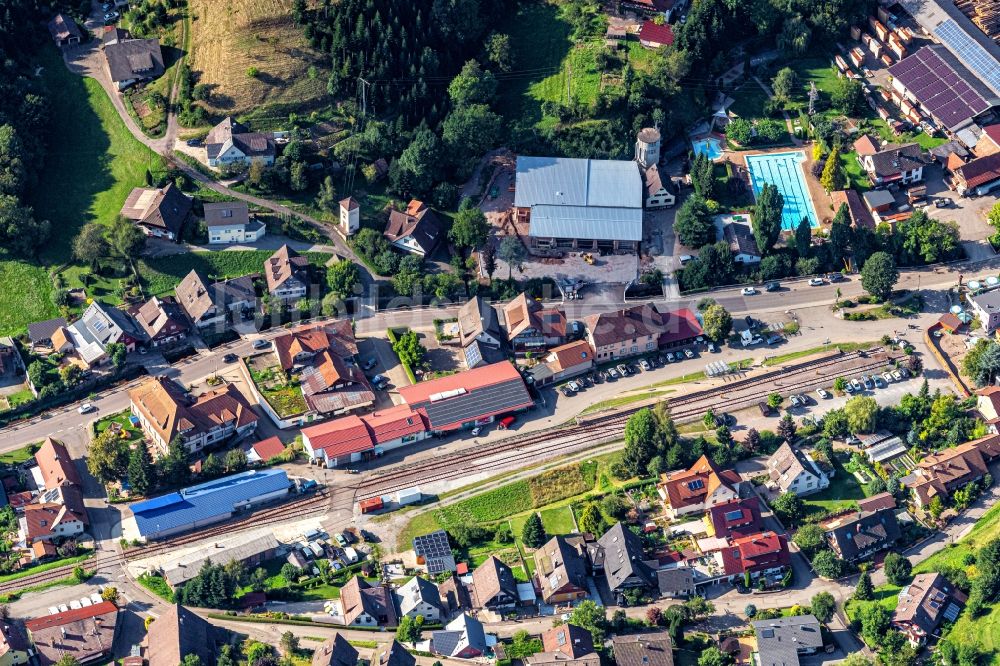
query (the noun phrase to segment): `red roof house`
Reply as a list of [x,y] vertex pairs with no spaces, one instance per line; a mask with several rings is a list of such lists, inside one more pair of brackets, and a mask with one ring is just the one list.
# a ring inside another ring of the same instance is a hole
[[646,20],[642,25],[639,32],[639,40],[641,45],[648,48],[659,48],[664,46],[671,45],[674,41],[674,35],[671,27],[668,23],[658,24],[651,20]]
[[664,499],[668,515],[672,517],[704,511],[711,506],[730,502],[738,498],[737,490],[741,480],[738,474],[733,470],[721,470],[704,454],[690,469],[676,472],[664,476],[658,487],[659,495]]
[[786,538],[773,532],[763,532],[758,534],[731,539],[729,547],[721,550],[725,573],[730,576],[741,576],[748,572],[754,577],[766,572],[778,573],[790,565],[790,555]]
[[739,536],[760,532],[763,528],[758,497],[749,497],[716,505],[709,508],[706,515],[706,521],[709,527],[710,536],[720,537]]
[[376,453],[375,446],[382,450],[388,450],[424,439],[428,434],[425,416],[404,404],[360,416],[352,415],[303,429],[303,444],[312,458],[324,462],[329,466],[360,460],[362,456]]

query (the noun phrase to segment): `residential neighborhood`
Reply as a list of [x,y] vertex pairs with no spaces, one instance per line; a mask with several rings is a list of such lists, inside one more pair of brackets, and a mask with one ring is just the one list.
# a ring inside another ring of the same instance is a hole
[[27,3],[0,0],[0,632],[0,666],[463,666],[991,666],[1000,662],[1000,14],[992,0],[621,0],[395,0],[255,3],[190,0]]

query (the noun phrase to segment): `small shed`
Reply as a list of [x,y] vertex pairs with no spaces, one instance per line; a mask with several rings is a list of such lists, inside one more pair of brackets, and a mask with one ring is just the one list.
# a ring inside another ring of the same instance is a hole
[[941,316],[938,322],[942,329],[950,333],[954,334],[964,325],[957,315],[949,312]]
[[359,507],[362,514],[371,513],[382,509],[384,505],[383,501],[381,497],[375,497],[366,499],[359,502]]

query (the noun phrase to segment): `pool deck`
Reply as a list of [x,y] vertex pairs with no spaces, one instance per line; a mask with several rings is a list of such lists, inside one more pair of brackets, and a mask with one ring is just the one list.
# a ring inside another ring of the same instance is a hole
[[746,157],[751,156],[795,152],[805,152],[805,161],[801,163],[805,181],[815,209],[820,229],[829,229],[835,212],[833,208],[833,201],[820,184],[818,179],[812,176],[811,169],[814,162],[812,158],[812,149],[809,144],[803,147],[787,146],[760,150],[740,151],[724,151],[724,158],[728,158],[733,163],[747,168]]

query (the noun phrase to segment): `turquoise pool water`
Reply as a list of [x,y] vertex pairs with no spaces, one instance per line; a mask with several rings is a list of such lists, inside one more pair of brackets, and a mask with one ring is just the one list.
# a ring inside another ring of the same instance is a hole
[[722,156],[721,142],[717,139],[709,136],[708,138],[696,140],[692,142],[693,150],[696,155],[707,155],[710,159],[715,160]]
[[758,195],[764,184],[770,184],[776,187],[783,197],[782,224],[783,229],[792,230],[796,228],[804,216],[808,218],[812,227],[819,227],[818,218],[806,183],[802,164],[805,160],[805,153],[800,151],[749,156],[745,160],[750,174],[754,196]]

